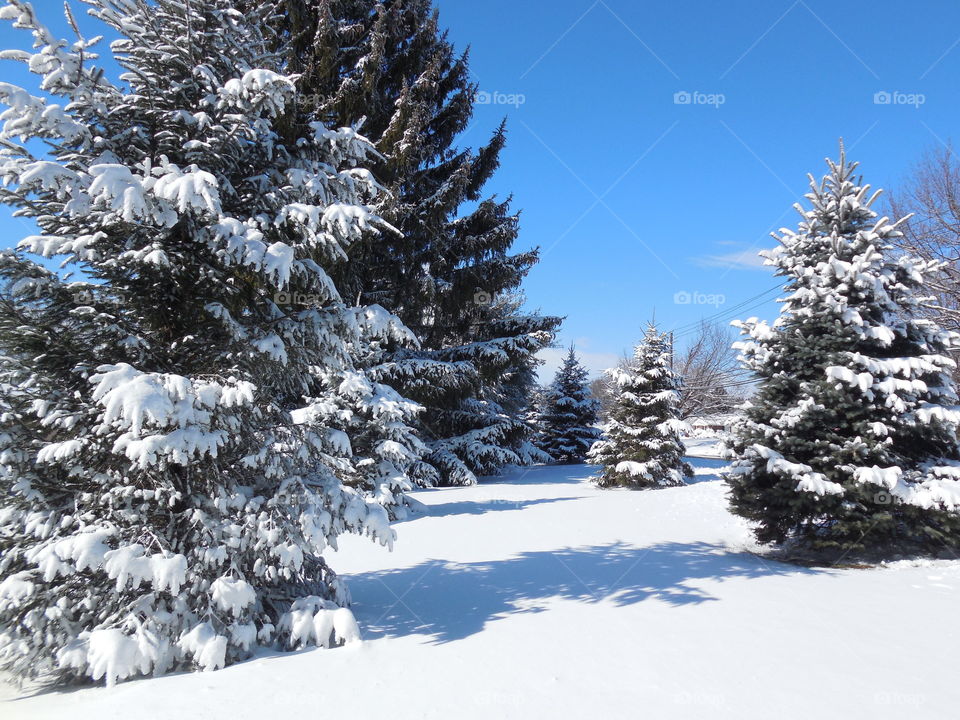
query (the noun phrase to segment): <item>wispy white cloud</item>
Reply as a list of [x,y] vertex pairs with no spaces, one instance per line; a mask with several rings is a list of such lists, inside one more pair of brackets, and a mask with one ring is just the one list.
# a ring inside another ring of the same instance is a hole
[[714,255],[708,255],[692,258],[693,262],[702,267],[718,267],[732,269],[751,270],[764,269],[764,259],[758,255],[759,250],[755,248]]

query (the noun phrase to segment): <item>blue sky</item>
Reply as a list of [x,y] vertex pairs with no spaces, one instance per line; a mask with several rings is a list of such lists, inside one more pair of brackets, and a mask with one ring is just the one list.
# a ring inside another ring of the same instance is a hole
[[[471,66],[480,88],[492,101],[477,108],[474,125],[463,135],[463,144],[480,145],[501,117],[508,116],[509,137],[502,168],[489,187],[498,193],[514,193],[516,205],[523,209],[520,246],[540,245],[544,258],[525,283],[530,305],[567,316],[559,342],[575,341],[594,371],[610,363],[638,338],[643,324],[653,315],[666,328],[686,326],[705,316],[774,316],[775,302],[738,304],[776,287],[776,279],[752,260],[757,249],[773,245],[768,232],[797,222],[792,206],[806,190],[806,173],[824,174],[823,157],[836,155],[840,136],[873,187],[896,188],[922,153],[958,136],[960,60],[960,3],[949,1],[842,3],[826,0],[678,0],[640,3],[633,0],[556,0],[544,2],[438,0],[442,23],[458,47],[471,46]],[[674,94],[690,92],[691,103],[676,104]],[[676,293],[689,293],[693,303],[675,304]],[[885,92],[892,102],[875,104],[875,94]]]
[[[823,157],[836,154],[841,135],[871,185],[895,189],[922,153],[958,136],[960,60],[960,4],[950,0],[917,0],[909,4],[888,0],[868,4],[820,0],[677,0],[639,3],[634,0],[484,0],[437,0],[442,22],[459,48],[471,47],[471,66],[483,100],[461,142],[474,147],[484,142],[504,115],[508,118],[509,138],[501,169],[488,188],[502,196],[512,193],[523,214],[518,249],[539,245],[544,255],[525,283],[530,306],[567,317],[558,344],[575,342],[593,372],[610,365],[637,339],[653,313],[663,328],[684,330],[700,319],[774,315],[776,280],[754,260],[756,250],[770,246],[769,231],[797,222],[791,207],[806,190],[806,173],[823,174]],[[0,206],[0,226],[9,247],[30,231]],[[57,32],[66,33],[57,1],[36,1]],[[0,23],[0,47],[22,45],[25,36]],[[22,71],[5,62],[3,79],[23,83]],[[560,351],[548,353],[547,375]]]

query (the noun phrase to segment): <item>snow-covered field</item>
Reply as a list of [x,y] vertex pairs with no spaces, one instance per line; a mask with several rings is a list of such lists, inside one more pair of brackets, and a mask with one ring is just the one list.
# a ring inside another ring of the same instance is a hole
[[806,569],[774,563],[753,555],[746,527],[726,511],[723,486],[709,470],[717,461],[695,460],[701,471],[689,487],[643,492],[595,489],[585,481],[595,468],[579,466],[533,468],[473,487],[416,492],[430,514],[397,525],[399,538],[393,554],[354,537],[344,541],[331,564],[348,577],[365,641],[342,648],[265,656],[213,673],[193,673],[17,699],[14,689],[5,686],[0,718],[184,719],[381,718],[778,718],[890,718],[955,719],[960,711],[960,637],[956,617],[960,602],[960,561],[901,563],[878,569]]
[[721,458],[722,449],[721,440],[714,436],[705,436],[703,437],[684,437],[683,442],[689,456],[696,458]]

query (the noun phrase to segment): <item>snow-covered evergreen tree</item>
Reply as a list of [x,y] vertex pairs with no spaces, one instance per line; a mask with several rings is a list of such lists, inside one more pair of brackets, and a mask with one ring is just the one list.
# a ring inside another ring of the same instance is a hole
[[372,168],[393,199],[382,215],[403,233],[365,243],[350,255],[357,261],[343,267],[337,283],[365,302],[382,304],[418,335],[419,349],[401,348],[378,359],[378,379],[425,407],[417,426],[430,451],[412,472],[422,484],[470,484],[480,475],[497,473],[504,465],[545,460],[532,443],[523,415],[529,404],[537,352],[550,344],[561,319],[522,310],[518,287],[538,258],[537,251],[510,253],[518,232],[518,217],[507,201],[482,196],[484,186],[496,170],[505,140],[505,126],[498,127],[488,144],[475,151],[456,148],[455,139],[470,123],[477,88],[470,82],[466,55],[457,55],[439,26],[432,0],[276,0],[289,24],[291,64],[303,73],[300,83],[308,102],[319,104],[322,114],[345,126],[363,120],[362,129],[384,157]]
[[[382,308],[345,305],[331,276],[365,234],[394,232],[372,210],[380,188],[364,165],[375,155],[371,145],[352,129],[331,129],[295,100],[297,87],[271,34],[276,19],[269,7],[238,13],[232,0],[90,0],[91,11],[119,37],[110,48],[125,73],[115,83],[98,67],[93,40],[62,41],[52,35],[25,0],[9,0],[0,17],[33,33],[33,50],[5,52],[37,73],[42,94],[0,82],[0,99],[8,106],[0,133],[0,199],[37,223],[41,231],[0,256],[0,665],[22,677],[118,679],[177,668],[215,669],[251,654],[257,645],[335,645],[358,637],[345,589],[320,556],[344,532],[362,533],[387,546],[394,540],[384,507],[365,498],[369,489],[388,507],[401,502],[404,470],[420,451],[405,424],[417,408],[357,370],[356,363],[386,344],[412,344],[410,333]],[[72,281],[30,259],[30,252],[78,265],[85,279]]]
[[956,390],[949,374],[955,363],[947,355],[958,339],[922,315],[925,276],[937,270],[936,264],[893,252],[890,243],[898,234],[897,226],[870,209],[876,196],[854,176],[857,165],[847,161],[842,148],[839,162],[828,161],[829,172],[819,184],[810,176],[809,210],[797,205],[802,218],[797,231],[780,230],[780,246],[764,255],[786,282],[787,295],[778,318],[771,326],[754,318],[738,324],[749,340],[737,344],[746,366],[760,377],[760,385],[733,437],[732,450],[736,458],[729,477],[732,510],[756,523],[756,536],[761,542],[789,543],[824,554],[921,549],[933,551],[960,543],[960,457]]
[[[547,387],[536,383],[529,392],[527,409],[524,415],[524,420],[529,429],[529,435],[533,444],[539,449],[543,441],[543,435],[541,421],[541,417],[544,412],[548,389]],[[547,456],[546,463],[552,459]]]
[[668,339],[651,322],[643,339],[636,347],[632,361],[607,372],[614,384],[614,398],[609,420],[604,430],[604,437],[592,447],[588,454],[590,463],[604,466],[597,483],[602,487],[626,487],[644,489],[684,485],[684,477],[692,477],[692,469],[682,460],[686,450],[679,435],[685,426],[678,416],[679,381],[670,368],[671,352]]
[[545,391],[538,420],[538,446],[555,461],[567,463],[584,462],[587,453],[601,435],[596,425],[598,418],[598,403],[593,397],[588,384],[588,372],[579,362],[572,345],[550,386]]

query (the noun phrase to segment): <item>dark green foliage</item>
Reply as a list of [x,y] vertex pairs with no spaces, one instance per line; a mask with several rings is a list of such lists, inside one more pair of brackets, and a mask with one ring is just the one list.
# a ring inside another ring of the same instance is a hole
[[597,422],[598,402],[594,399],[587,383],[588,373],[578,360],[572,346],[555,378],[544,394],[538,425],[539,435],[536,444],[555,461],[569,463],[584,462],[587,452],[600,437],[600,432],[595,426]]
[[292,42],[291,67],[304,74],[299,83],[303,101],[316,104],[333,125],[357,125],[384,157],[371,169],[393,197],[382,213],[402,234],[374,240],[350,251],[352,261],[336,281],[361,303],[378,303],[399,317],[420,338],[420,349],[387,350],[378,362],[377,377],[424,406],[419,429],[431,451],[417,472],[422,483],[471,483],[477,475],[497,472],[505,463],[523,463],[538,458],[522,416],[527,406],[538,351],[550,343],[561,319],[522,311],[519,284],[538,258],[535,250],[509,254],[518,232],[518,218],[507,200],[484,196],[483,188],[497,168],[505,139],[505,125],[497,127],[488,144],[475,151],[455,147],[455,137],[469,125],[476,88],[469,78],[466,53],[458,56],[438,25],[437,14],[428,0],[277,0],[286,10]]

